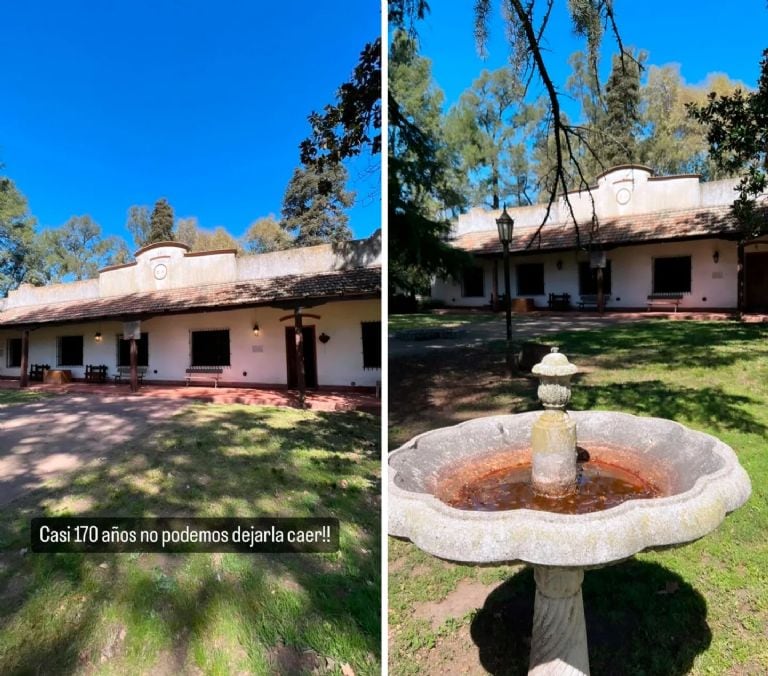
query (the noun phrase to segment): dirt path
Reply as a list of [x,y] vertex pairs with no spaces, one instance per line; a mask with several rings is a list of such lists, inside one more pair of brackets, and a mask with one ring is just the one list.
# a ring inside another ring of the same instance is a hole
[[[619,313],[602,316],[588,313],[569,313],[561,315],[540,312],[524,315],[514,315],[512,322],[512,341],[518,343],[564,331],[587,331],[612,325],[638,322],[667,315],[663,313]],[[389,347],[389,360],[407,357],[416,357],[431,354],[438,354],[450,350],[482,347],[494,340],[502,340],[506,338],[506,326],[503,315],[499,315],[490,321],[464,325],[454,331],[454,336],[422,340],[404,339],[397,337],[397,333],[390,334]]]
[[67,395],[48,398],[28,403],[0,406],[0,507],[48,480],[71,471],[97,458],[104,458],[108,462],[110,452],[117,446],[132,439],[140,440],[150,427],[164,421],[189,404],[183,400],[93,395]]

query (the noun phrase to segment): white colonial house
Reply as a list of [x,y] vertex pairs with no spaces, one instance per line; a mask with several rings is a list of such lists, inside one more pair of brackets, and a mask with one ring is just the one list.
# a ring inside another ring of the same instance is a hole
[[[215,384],[246,386],[296,386],[302,362],[306,387],[374,387],[381,378],[381,242],[379,233],[369,239],[334,245],[329,244],[257,255],[237,255],[234,250],[190,252],[184,244],[173,242],[154,243],[137,251],[134,262],[102,269],[96,279],[38,287],[23,285],[0,301],[0,378],[20,378],[23,363],[30,371],[43,365],[81,380],[95,367],[107,372],[100,380],[128,379],[132,342],[138,369],[145,383],[183,383],[196,376]],[[302,361],[297,361],[297,342],[301,347]]]
[[[511,295],[517,308],[594,308],[598,291],[598,264],[602,264],[602,291],[607,309],[681,309],[697,311],[766,311],[768,307],[768,237],[739,243],[739,230],[731,211],[737,179],[702,183],[697,175],[655,176],[646,166],[626,165],[610,169],[598,177],[595,188],[568,194],[579,228],[578,235],[564,198],[557,199],[543,228],[546,205],[512,208],[507,212],[514,221],[514,234],[510,245]],[[474,209],[460,216],[455,224],[452,244],[474,254],[475,266],[466,270],[460,280],[436,280],[431,297],[450,306],[497,306],[504,291],[503,256],[496,223],[502,212]]]

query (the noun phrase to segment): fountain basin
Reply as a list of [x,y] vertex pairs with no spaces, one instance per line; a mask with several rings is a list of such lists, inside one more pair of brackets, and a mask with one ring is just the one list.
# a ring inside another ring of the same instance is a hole
[[460,510],[444,502],[448,487],[476,473],[530,462],[531,429],[540,412],[482,418],[419,435],[389,455],[389,534],[412,540],[421,549],[440,558],[467,563],[499,563],[521,561],[536,565],[566,567],[592,567],[617,562],[648,548],[675,546],[695,540],[717,528],[727,514],[745,503],[751,492],[750,481],[732,449],[711,435],[694,431],[672,421],[612,412],[568,412],[577,426],[579,447],[600,449],[600,460],[627,469],[651,483],[658,491],[660,497],[630,500],[610,509],[580,514],[562,514],[525,508],[499,511]]

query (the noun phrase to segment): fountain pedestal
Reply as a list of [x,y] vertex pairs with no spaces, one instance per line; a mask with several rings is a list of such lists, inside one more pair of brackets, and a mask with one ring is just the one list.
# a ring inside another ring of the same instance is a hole
[[565,676],[585,676],[589,674],[589,666],[586,629],[582,596],[582,584],[584,573],[583,568],[534,565],[533,569],[536,586],[530,659],[528,673],[535,676],[544,676],[554,674]]
[[577,472],[576,425],[569,417],[565,410],[571,394],[570,379],[577,369],[556,347],[532,368],[532,373],[539,376],[538,396],[546,410],[534,424],[531,436],[532,464],[531,471],[531,481],[534,492],[548,497],[559,498],[575,492]]
[[531,479],[533,490],[538,494],[556,498],[565,496],[576,491],[577,463],[576,436],[576,426],[564,410],[546,410],[534,423],[531,435],[532,462],[531,469]]

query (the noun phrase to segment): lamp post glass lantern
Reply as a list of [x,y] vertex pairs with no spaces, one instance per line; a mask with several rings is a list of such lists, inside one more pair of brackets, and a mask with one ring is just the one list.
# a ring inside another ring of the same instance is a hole
[[502,213],[496,221],[499,237],[504,253],[505,300],[506,328],[507,347],[509,353],[509,343],[511,339],[511,298],[510,277],[509,246],[512,239],[514,220],[508,215],[505,204]]

